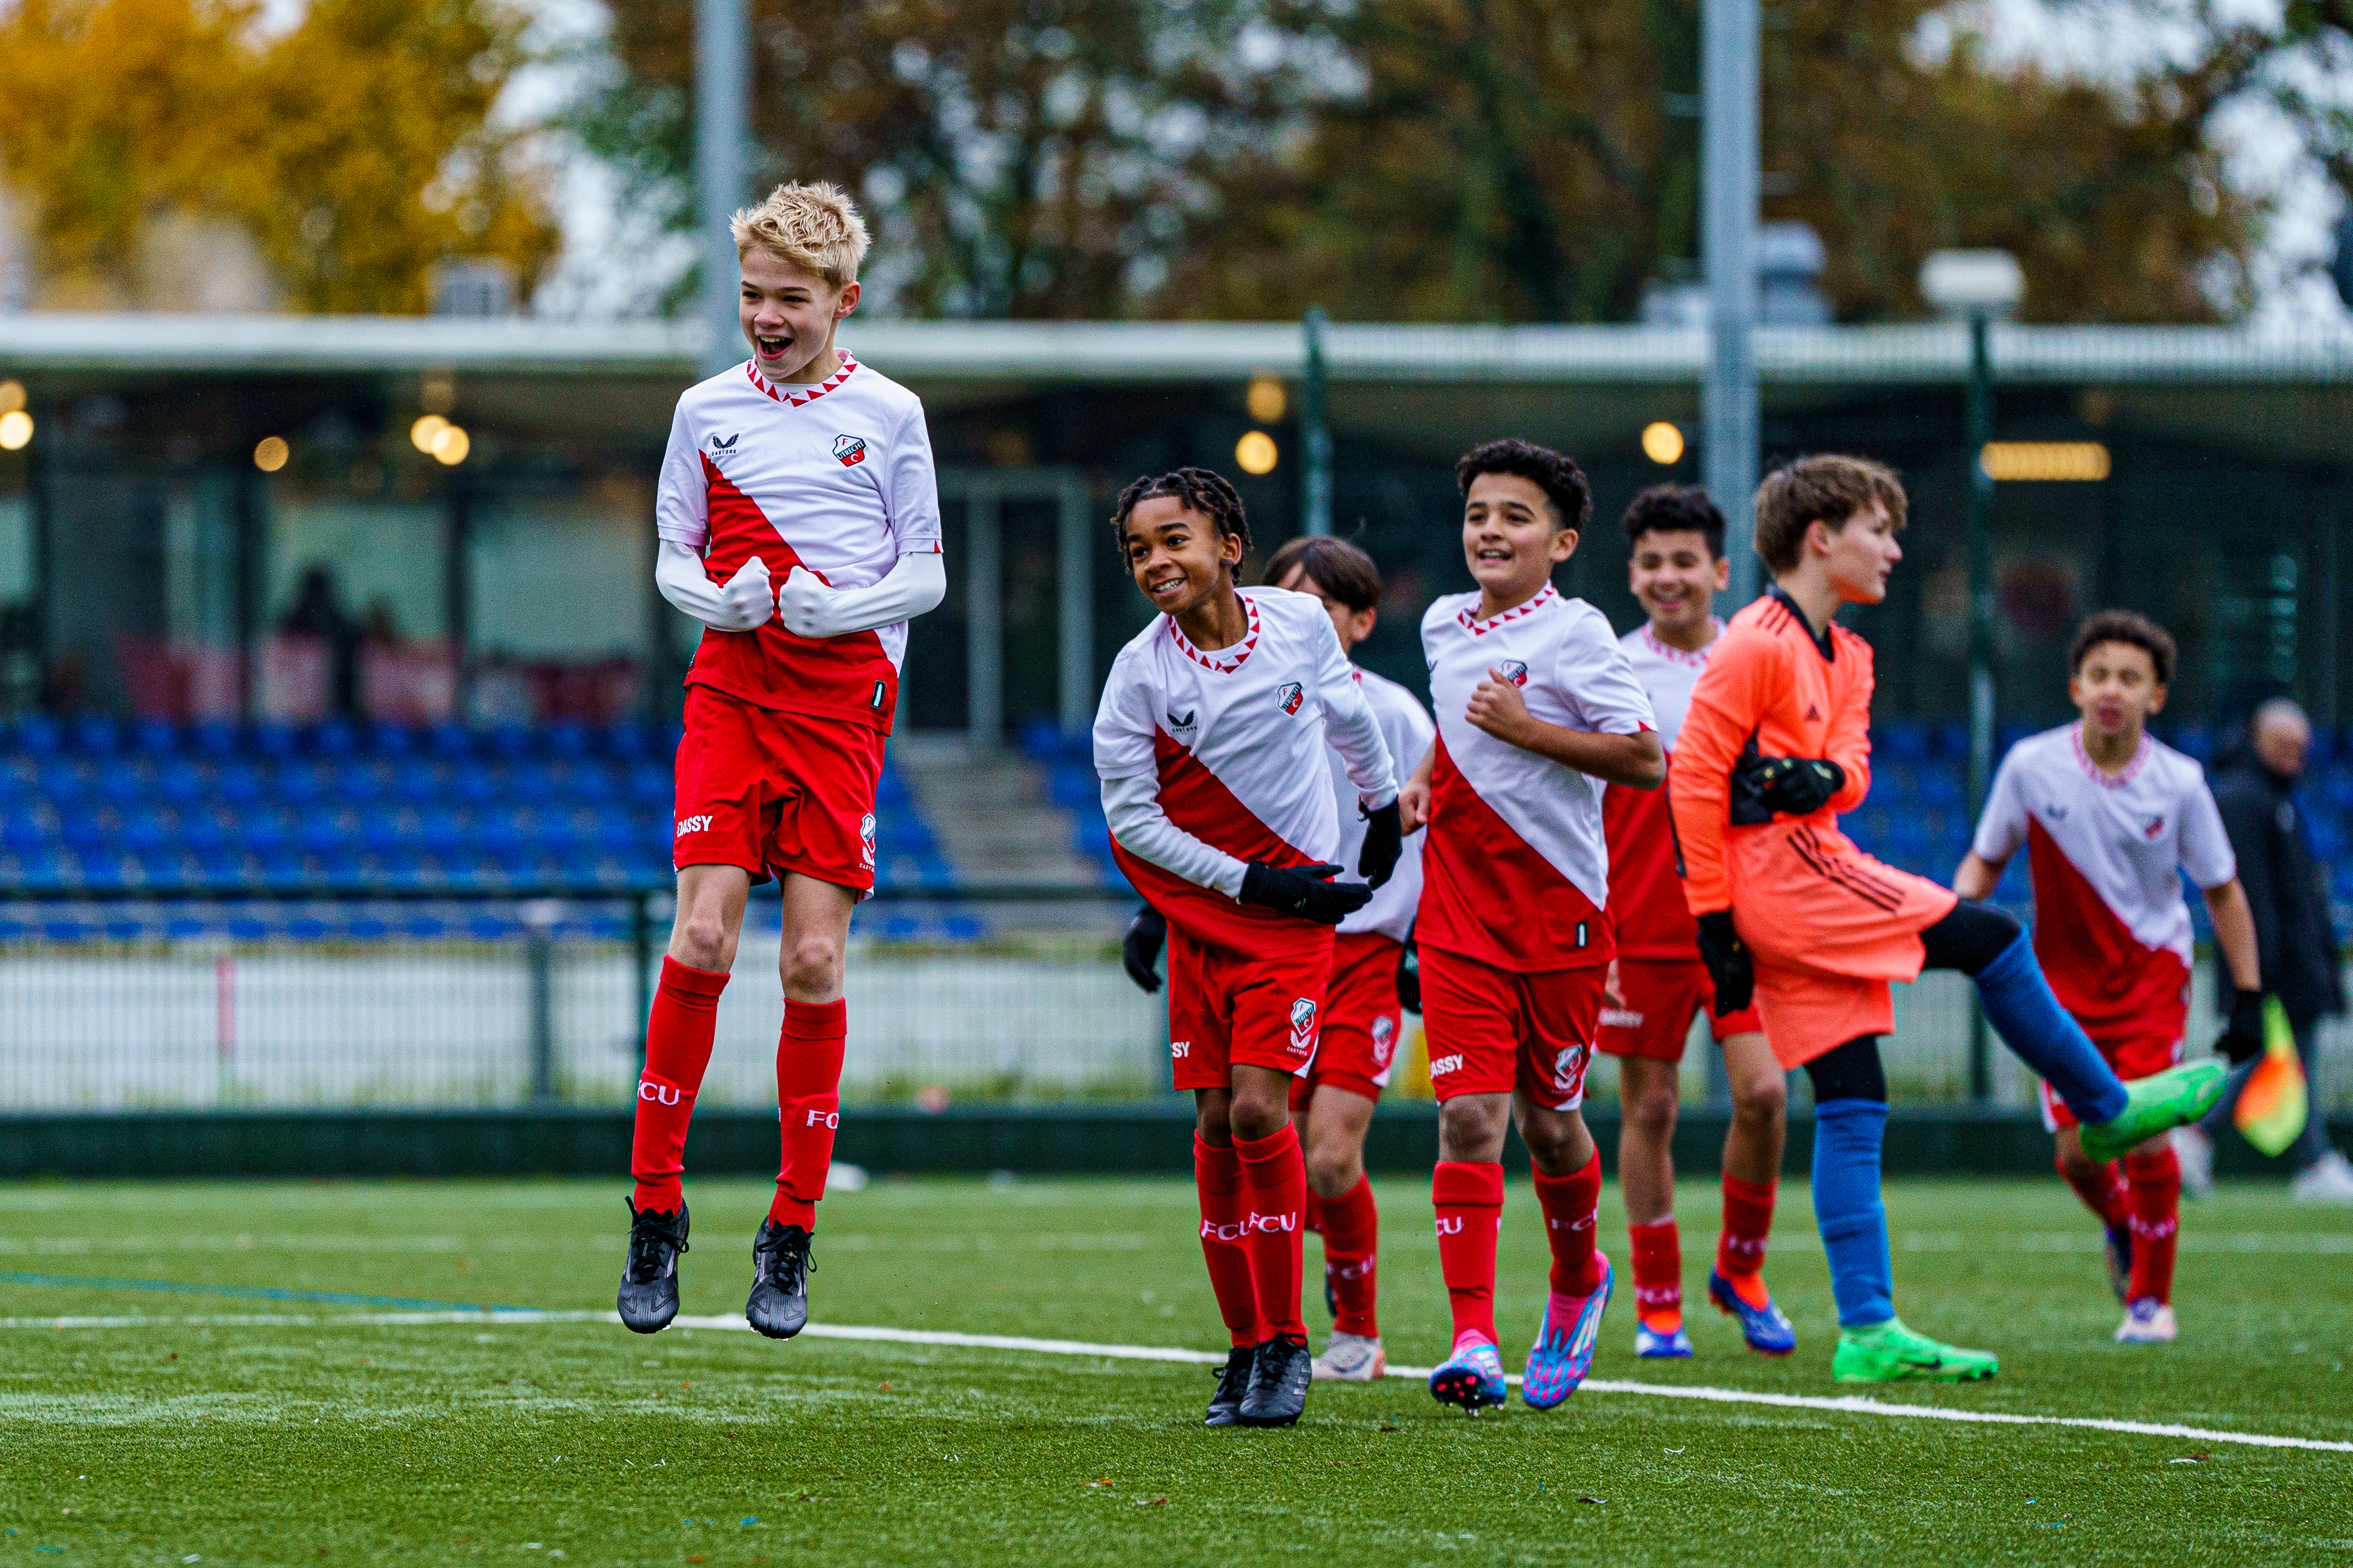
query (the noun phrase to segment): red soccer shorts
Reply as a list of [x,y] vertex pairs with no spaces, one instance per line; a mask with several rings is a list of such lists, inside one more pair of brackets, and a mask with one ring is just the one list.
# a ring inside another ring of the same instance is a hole
[[1620,959],[1618,963],[1620,1005],[1601,1007],[1597,1047],[1605,1054],[1680,1063],[1684,1052],[1694,1013],[1705,1014],[1713,1039],[1719,1045],[1732,1035],[1764,1031],[1754,1005],[1721,1019],[1713,1013],[1713,987],[1704,965],[1697,961]]
[[1557,1111],[1580,1107],[1607,970],[1601,963],[1531,973],[1504,970],[1459,954],[1422,946],[1419,952],[1432,1088],[1440,1102],[1465,1093],[1520,1092],[1534,1103]]
[[1396,969],[1403,944],[1378,932],[1337,933],[1319,1042],[1309,1073],[1294,1080],[1290,1099],[1294,1110],[1305,1105],[1316,1086],[1327,1085],[1377,1100],[1389,1080],[1403,1021],[1396,987]]
[[[2130,1081],[2179,1065],[2182,1058],[2188,1004],[2186,994],[2163,1011],[2117,1026],[2085,1028],[2094,1044],[2119,1078]],[[2077,1119],[2045,1082],[2038,1082],[2038,1096],[2046,1130],[2052,1131],[2079,1125]]]
[[1270,957],[1257,957],[1198,942],[1173,921],[1168,928],[1167,959],[1173,1087],[1179,1091],[1230,1088],[1233,1065],[1247,1065],[1302,1076],[1313,1063],[1333,957],[1330,943],[1312,942],[1298,952]]
[[788,871],[870,894],[875,879],[875,800],[887,736],[866,725],[763,709],[697,685],[688,689],[675,775],[674,864],[680,868],[708,863],[740,866],[756,884]]

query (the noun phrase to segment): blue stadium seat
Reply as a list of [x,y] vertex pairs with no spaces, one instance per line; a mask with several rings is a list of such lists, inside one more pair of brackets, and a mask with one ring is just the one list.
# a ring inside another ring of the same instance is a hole
[[193,729],[191,737],[196,751],[202,754],[216,758],[236,754],[242,748],[242,740],[236,723],[226,720],[213,719],[199,721]]
[[251,807],[261,800],[265,788],[264,779],[259,770],[244,761],[231,761],[222,764],[216,778],[215,786],[221,799],[236,808]]
[[380,756],[406,756],[417,750],[418,743],[417,732],[409,726],[393,721],[379,721],[373,726],[369,737],[369,749]]
[[340,759],[353,755],[359,749],[359,737],[352,724],[342,719],[331,719],[319,724],[310,735],[310,749],[318,755]]
[[153,808],[142,806],[125,815],[122,836],[124,847],[133,854],[142,857],[159,856],[177,841],[179,826],[175,818]]
[[251,733],[251,747],[257,752],[267,757],[281,759],[290,756],[299,749],[299,737],[290,725],[275,721],[264,721],[254,725]]
[[292,840],[288,826],[275,809],[260,808],[241,813],[237,819],[235,832],[246,853],[266,859],[284,852]]
[[52,847],[56,840],[58,824],[54,814],[45,806],[8,811],[0,820],[0,847],[11,855],[23,856],[45,853]]
[[15,727],[14,741],[16,748],[30,755],[44,756],[55,753],[64,744],[62,731],[57,722],[45,714],[26,714],[18,720]]
[[134,727],[132,741],[133,747],[142,753],[158,757],[177,752],[183,737],[178,726],[167,719],[149,717],[140,720]]
[[112,754],[120,747],[122,737],[121,726],[113,719],[100,715],[85,715],[76,721],[72,728],[72,742],[75,750],[88,756],[104,756]]

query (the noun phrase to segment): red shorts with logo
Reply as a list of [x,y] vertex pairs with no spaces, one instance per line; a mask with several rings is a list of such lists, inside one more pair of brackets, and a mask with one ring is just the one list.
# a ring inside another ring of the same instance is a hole
[[1602,1006],[1597,1045],[1601,1053],[1676,1063],[1683,1058],[1694,1013],[1705,1013],[1713,1039],[1719,1044],[1734,1034],[1762,1032],[1762,1025],[1754,1006],[1719,1019],[1713,1011],[1713,985],[1704,963],[1696,961],[1619,959],[1620,1007]]
[[689,687],[675,770],[674,864],[680,868],[708,863],[739,866],[757,883],[788,871],[870,894],[875,879],[874,804],[887,737],[881,731],[853,722],[772,710],[698,686]]
[[1434,1096],[1441,1102],[1460,1094],[1517,1091],[1535,1104],[1556,1110],[1580,1107],[1599,1017],[1607,966],[1599,963],[1535,973],[1512,972],[1424,945],[1419,950],[1424,1023]]
[[1179,1090],[1229,1088],[1233,1065],[1247,1065],[1304,1076],[1314,1060],[1332,960],[1331,946],[1316,942],[1297,952],[1262,958],[1202,943],[1172,922],[1167,936],[1168,1008],[1173,1087]]
[[1403,944],[1377,932],[1337,933],[1318,1047],[1308,1073],[1294,1080],[1290,1098],[1294,1110],[1305,1104],[1317,1085],[1329,1085],[1377,1100],[1389,1080],[1402,1026],[1402,1012],[1396,987],[1396,969]]
[[[2119,1078],[2128,1081],[2178,1066],[2182,1058],[2188,1005],[2186,994],[2167,1009],[2123,1024],[2103,1027],[2086,1025],[2086,1032]],[[2038,1082],[2038,1096],[2046,1130],[2052,1131],[2079,1125],[2078,1121],[2046,1082]]]

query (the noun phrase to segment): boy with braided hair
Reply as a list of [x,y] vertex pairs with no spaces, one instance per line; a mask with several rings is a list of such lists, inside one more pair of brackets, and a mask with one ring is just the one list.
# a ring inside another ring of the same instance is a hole
[[[1395,765],[1321,602],[1302,593],[1237,586],[1236,572],[1250,543],[1243,506],[1229,481],[1210,471],[1188,468],[1133,482],[1120,496],[1112,527],[1133,579],[1160,615],[1120,651],[1106,682],[1093,731],[1094,758],[1117,862],[1167,928],[1173,1084],[1197,1097],[1196,1165],[1205,1260],[1232,1347],[1204,1419],[1208,1426],[1288,1426],[1303,1414],[1312,1367],[1300,1310],[1305,1169],[1287,1104],[1292,1082],[1312,1066],[1334,951],[1333,928],[1387,882],[1402,851]],[[1364,885],[1335,885],[1340,825],[1324,747],[1338,749],[1366,826],[1356,866]]]

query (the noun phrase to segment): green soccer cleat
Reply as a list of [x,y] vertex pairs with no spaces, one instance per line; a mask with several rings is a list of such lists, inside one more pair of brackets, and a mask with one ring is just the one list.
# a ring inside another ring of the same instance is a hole
[[2230,1068],[2221,1060],[2209,1060],[2175,1068],[2126,1083],[2129,1100],[2124,1111],[2108,1121],[2084,1125],[2079,1131],[2084,1153],[2096,1164],[2117,1159],[2150,1138],[2197,1121],[2221,1100]]
[[1979,1381],[1995,1376],[1999,1362],[1992,1353],[1942,1344],[1913,1331],[1893,1317],[1885,1322],[1862,1329],[1842,1328],[1833,1361],[1833,1374],[1838,1381],[1875,1383],[1918,1379],[1948,1382]]

